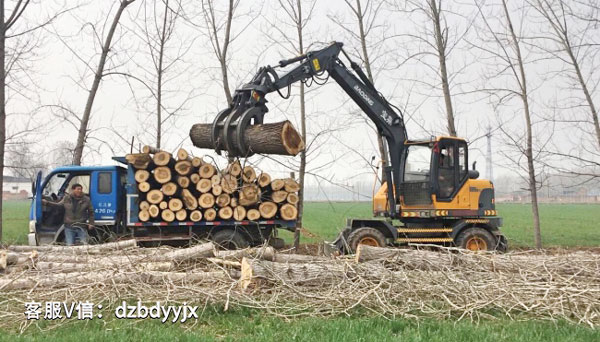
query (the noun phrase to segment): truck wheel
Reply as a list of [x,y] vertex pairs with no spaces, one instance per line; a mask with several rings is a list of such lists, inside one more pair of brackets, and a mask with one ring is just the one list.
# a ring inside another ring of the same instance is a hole
[[456,240],[456,245],[461,248],[473,251],[494,251],[497,245],[495,237],[487,230],[482,228],[474,227],[472,228],[468,228],[462,231],[459,235]]
[[240,233],[234,230],[228,229],[217,231],[212,237],[211,240],[219,246],[224,249],[230,250],[248,248],[249,244],[248,240]]
[[348,237],[348,244],[352,252],[356,252],[358,245],[362,244],[370,246],[378,247],[382,247],[386,246],[386,241],[385,237],[379,230],[372,228],[368,228],[364,227],[355,230],[350,233]]

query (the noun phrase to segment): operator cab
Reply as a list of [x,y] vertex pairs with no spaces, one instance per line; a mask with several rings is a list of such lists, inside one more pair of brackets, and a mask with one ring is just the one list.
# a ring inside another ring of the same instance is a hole
[[114,225],[118,219],[119,199],[123,194],[120,183],[124,182],[124,169],[116,166],[98,167],[64,166],[51,171],[43,180],[41,172],[38,173],[36,181],[33,186],[33,196],[30,212],[29,243],[30,245],[60,242],[63,236],[62,227],[64,216],[64,208],[59,206],[42,205],[42,199],[52,202],[60,202],[75,183],[82,185],[84,195],[89,196],[95,211],[95,220],[97,225]]
[[[462,210],[461,216],[473,216],[484,215],[484,212],[478,213],[480,209],[493,209],[493,186],[489,180],[477,180],[479,174],[476,170],[468,170],[468,147],[465,140],[454,137],[440,137],[427,140],[407,141],[404,173],[400,186],[400,201],[401,217],[415,217],[410,214],[406,214],[407,210],[427,210],[427,217],[436,216],[429,214],[431,210],[443,210],[447,217],[449,210]],[[383,216],[387,211],[387,187],[384,183],[375,196],[374,205],[374,214]]]
[[[407,147],[404,180],[401,185],[403,205],[431,205],[433,201],[450,202],[469,178],[468,161],[468,150],[466,142],[462,139],[450,137],[442,137],[432,141],[418,141],[406,143]],[[472,176],[476,178],[474,172]]]

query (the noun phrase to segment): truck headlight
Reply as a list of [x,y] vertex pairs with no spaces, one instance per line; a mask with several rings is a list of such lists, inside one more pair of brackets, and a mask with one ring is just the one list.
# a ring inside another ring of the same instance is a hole
[[29,223],[29,233],[35,233],[36,231],[36,222],[35,220],[31,220]]

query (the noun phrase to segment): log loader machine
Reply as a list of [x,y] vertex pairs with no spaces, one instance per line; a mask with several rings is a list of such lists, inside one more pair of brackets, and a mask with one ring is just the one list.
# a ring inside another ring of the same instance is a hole
[[[222,151],[218,148],[224,146],[229,157],[248,157],[253,153],[244,142],[244,132],[251,125],[262,124],[264,116],[268,111],[266,95],[276,91],[283,97],[282,90],[286,88],[289,96],[290,86],[296,82],[323,84],[330,76],[337,83],[374,123],[379,134],[385,139],[386,151],[382,157],[383,169],[382,185],[373,197],[374,218],[349,219],[333,246],[342,252],[353,252],[360,243],[374,246],[397,245],[411,243],[429,243],[453,245],[470,250],[507,250],[507,241],[500,231],[503,219],[496,214],[493,183],[488,180],[478,179],[479,172],[468,167],[468,145],[464,139],[448,136],[434,137],[422,140],[409,140],[401,111],[387,101],[365,74],[358,64],[351,60],[340,42],[334,42],[324,48],[312,51],[290,59],[280,61],[276,67],[269,66],[261,67],[251,81],[235,91],[232,102],[228,108],[218,113],[212,124],[212,141],[218,154]],[[296,65],[280,75],[275,69]],[[340,58],[340,53],[348,60],[352,72]]]

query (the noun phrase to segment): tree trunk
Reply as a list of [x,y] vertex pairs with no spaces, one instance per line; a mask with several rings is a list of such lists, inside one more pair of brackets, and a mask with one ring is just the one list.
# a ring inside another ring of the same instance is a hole
[[137,247],[136,241],[132,239],[133,240],[127,240],[96,245],[68,246],[65,247],[61,246],[32,246],[16,245],[8,246],[8,249],[12,251],[23,252],[39,251],[62,252],[73,254],[101,254],[105,252],[128,249]]
[[272,202],[264,202],[259,205],[259,210],[261,217],[265,218],[266,219],[270,219],[274,217],[277,214],[278,208],[276,204]]
[[208,221],[213,221],[216,219],[217,215],[216,209],[210,208],[206,210],[205,209],[204,216],[205,220]]
[[135,168],[139,170],[142,169],[147,169],[150,164],[152,160],[152,158],[149,154],[145,153],[141,153],[137,154],[127,154],[125,158],[128,163],[132,164]]
[[[290,155],[294,156],[304,149],[304,141],[288,120],[283,122],[253,125],[247,128],[244,134],[244,141],[246,146],[254,153],[263,154]],[[190,131],[190,137],[194,145],[199,148],[214,149],[211,139],[212,124],[194,124]],[[218,143],[218,148],[225,151],[225,146],[223,136],[223,132],[220,132]]]
[[183,189],[182,192],[182,199],[185,205],[186,209],[191,210],[196,210],[198,206],[198,202],[195,196],[187,189]]
[[198,202],[199,206],[206,209],[208,208],[212,208],[214,206],[215,202],[215,197],[210,193],[204,193],[199,197]]
[[245,219],[246,215],[246,209],[242,206],[238,206],[234,208],[233,209],[233,217],[235,221],[241,221]]
[[282,219],[287,220],[293,220],[297,219],[298,215],[298,211],[296,207],[288,203],[285,203],[280,209],[280,215]]
[[529,189],[531,197],[531,201],[534,227],[534,237],[536,248],[541,249],[542,247],[541,233],[537,194],[537,184],[534,164],[532,130],[533,130],[528,99],[528,92],[526,76],[524,64],[521,53],[519,41],[515,33],[507,6],[505,0],[503,0],[503,7],[508,25],[511,35],[512,43],[514,46],[517,57],[518,64],[520,75],[520,79],[519,83],[521,96],[526,124],[527,138],[525,151],[527,162],[528,177]]
[[248,220],[255,221],[259,220],[261,218],[260,211],[256,209],[249,209],[247,212],[247,216]]
[[116,13],[101,51],[100,59],[95,73],[92,85],[89,91],[89,95],[86,104],[80,123],[80,127],[78,132],[78,136],[74,152],[73,165],[81,165],[88,127],[94,101],[102,79],[107,58],[116,29],[121,16],[126,7],[136,0],[121,0],[120,5]]
[[166,166],[160,166],[155,169],[153,173],[154,177],[154,178],[158,183],[163,184],[164,184],[171,181],[172,177],[170,168]]
[[435,35],[437,53],[439,61],[441,82],[445,102],[448,128],[448,132],[450,136],[457,136],[455,125],[455,122],[453,108],[450,91],[446,59],[446,43],[443,36],[441,27],[442,23],[441,14],[441,9],[437,7],[437,0],[429,0],[429,4],[431,11],[431,18],[433,22]]
[[205,178],[201,178],[196,185],[196,190],[204,194],[204,193],[208,193],[212,189],[212,185],[210,179]]
[[228,220],[231,219],[233,215],[233,211],[231,207],[227,206],[226,206],[219,209],[218,214],[219,217],[224,220]]

